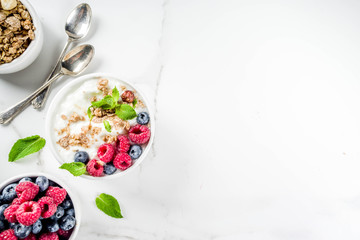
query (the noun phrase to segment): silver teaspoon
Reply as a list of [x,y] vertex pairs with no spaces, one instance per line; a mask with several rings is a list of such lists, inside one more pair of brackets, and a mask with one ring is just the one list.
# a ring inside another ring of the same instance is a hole
[[81,45],[73,49],[66,54],[61,63],[61,70],[53,76],[50,80],[46,82],[39,88],[33,93],[19,103],[0,113],[0,124],[6,124],[12,120],[21,112],[27,107],[28,103],[34,99],[38,94],[55,81],[60,77],[64,75],[76,76],[86,69],[88,65],[91,61],[94,55],[95,51],[93,45],[84,44],[86,45]]
[[[68,36],[68,40],[61,53],[56,63],[46,81],[53,77],[61,62],[63,58],[71,43],[77,41],[82,38],[86,36],[91,25],[92,11],[89,5],[85,3],[82,3],[72,10],[66,21],[65,27],[65,31]],[[48,96],[50,88],[50,84],[49,87],[45,88],[32,102],[33,108],[37,109],[41,108],[44,104]]]

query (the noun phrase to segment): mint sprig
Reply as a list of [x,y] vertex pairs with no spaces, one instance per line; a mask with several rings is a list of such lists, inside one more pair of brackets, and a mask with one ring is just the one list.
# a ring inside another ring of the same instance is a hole
[[73,162],[71,163],[65,163],[63,164],[58,168],[63,169],[68,171],[74,176],[78,176],[82,175],[86,173],[86,165],[84,163],[80,162]]
[[91,122],[94,116],[91,111],[91,106],[90,106],[87,111],[87,114],[90,120]]
[[[102,99],[101,100],[92,102],[90,107],[88,109],[87,114],[88,112],[89,119],[92,119],[92,114],[90,108],[91,107],[97,108],[101,108],[105,110],[115,110],[116,115],[121,119],[124,120],[129,120],[134,118],[137,116],[136,112],[133,107],[127,104],[119,104],[118,102],[120,98],[120,94],[117,88],[115,86],[112,91],[112,95],[107,95]],[[137,100],[135,99],[133,103],[134,107],[136,106]]]
[[123,218],[119,204],[117,200],[113,196],[103,193],[97,197],[95,201],[98,208],[99,209],[109,216],[115,218]]
[[13,162],[19,159],[23,158],[28,155],[35,153],[39,151],[44,147],[46,143],[45,139],[39,136],[40,135],[35,135],[29,137],[17,140],[11,149],[9,154],[8,159],[9,162]]
[[103,124],[104,122],[104,126],[107,132],[111,132],[111,126],[109,122],[110,121],[104,120]]
[[137,116],[136,112],[130,105],[126,104],[123,104],[116,108],[115,113],[120,119],[125,120],[129,120],[135,118]]
[[117,88],[116,89],[116,85],[112,91],[112,96],[115,102],[117,103],[120,97],[120,94]]

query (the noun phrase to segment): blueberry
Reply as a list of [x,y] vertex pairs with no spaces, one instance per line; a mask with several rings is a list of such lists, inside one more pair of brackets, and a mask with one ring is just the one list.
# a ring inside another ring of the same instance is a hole
[[9,223],[9,227],[10,229],[14,229],[17,224],[15,223]]
[[63,207],[59,206],[58,206],[56,211],[52,217],[51,215],[51,219],[56,220],[57,220],[64,216],[65,211],[64,211]]
[[72,209],[70,209],[66,211],[66,215],[69,215],[75,217],[75,211],[72,207]]
[[22,178],[19,182],[19,183],[23,182],[28,181],[32,182],[32,179],[29,177],[26,177]]
[[13,183],[15,184],[11,184],[4,188],[3,192],[2,193],[4,201],[9,202],[11,202],[15,197],[16,199],[17,195],[15,189],[17,185],[17,184]]
[[20,224],[16,224],[14,228],[14,232],[15,236],[19,237],[17,238],[23,239],[27,237],[31,232],[32,228],[31,226],[27,226]]
[[149,123],[150,118],[148,113],[144,112],[142,112],[138,114],[137,119],[136,117],[137,123],[138,123],[142,125],[147,125],[145,124]]
[[46,223],[46,227],[49,233],[50,232],[57,232],[59,229],[59,225],[57,221],[55,220],[49,219]]
[[105,165],[104,168],[104,173],[107,175],[112,175],[116,170],[116,169],[112,163],[109,163]]
[[0,204],[1,206],[4,202],[5,203],[4,199],[2,194],[0,194]]
[[7,221],[0,221],[0,232],[1,232],[6,229],[7,229]]
[[49,186],[49,181],[46,177],[42,176],[40,176],[36,178],[35,182],[39,187],[41,192],[44,192]]
[[42,228],[42,223],[40,219],[36,221],[32,226],[32,232],[33,234],[37,234],[41,232]]
[[0,220],[5,220],[4,212],[5,210],[9,205],[10,204],[4,204],[0,206]]
[[65,199],[61,204],[60,206],[65,210],[71,208],[72,206],[72,201],[69,199]]
[[142,149],[141,146],[137,145],[133,145],[130,147],[129,154],[132,159],[136,159],[139,158],[142,153]]
[[74,228],[76,220],[74,219],[76,218],[70,215],[68,215],[64,217],[60,220],[59,224],[61,229],[67,231],[73,228]]
[[83,151],[79,151],[75,153],[74,160],[76,162],[81,162],[85,164],[89,161],[89,156],[87,152]]

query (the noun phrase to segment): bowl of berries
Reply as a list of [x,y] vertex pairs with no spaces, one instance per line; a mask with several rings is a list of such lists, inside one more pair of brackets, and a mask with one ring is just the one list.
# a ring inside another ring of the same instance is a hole
[[51,176],[41,173],[31,173],[14,177],[4,182],[0,185],[0,239],[13,240],[19,239],[34,240],[38,239],[40,240],[55,239],[71,240],[75,239],[79,229],[80,223],[80,211],[74,196],[63,183]]
[[128,82],[107,74],[97,73],[80,77],[70,82],[61,89],[54,98],[48,110],[46,120],[46,133],[50,148],[63,169],[69,170],[73,175],[94,179],[107,179],[122,176],[140,165],[149,152],[154,138],[154,119],[147,101],[138,89]]

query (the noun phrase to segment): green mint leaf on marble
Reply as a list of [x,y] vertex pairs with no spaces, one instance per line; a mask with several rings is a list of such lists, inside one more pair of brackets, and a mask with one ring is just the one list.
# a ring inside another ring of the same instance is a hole
[[111,132],[111,126],[109,122],[110,121],[104,120],[103,124],[104,122],[104,126],[107,132]]
[[111,217],[116,218],[123,218],[119,204],[117,200],[113,196],[103,193],[97,197],[95,201],[98,208],[99,209]]
[[136,108],[137,101],[136,97],[133,101],[133,108]]
[[102,99],[98,101],[93,102],[91,103],[93,107],[105,109],[111,109],[115,108],[116,104],[116,103],[113,98],[112,96],[108,95],[106,96]]
[[17,140],[15,144],[13,146],[9,154],[8,160],[9,162],[13,162],[19,159],[23,158],[28,155],[35,153],[39,151],[44,147],[46,143],[45,139],[39,136],[39,135],[36,135]]
[[71,163],[65,163],[63,164],[58,168],[63,169],[64,169],[68,171],[73,175],[75,176],[79,176],[85,174],[86,172],[86,165],[84,163],[80,162],[73,162]]
[[116,108],[115,114],[121,119],[124,120],[129,120],[135,118],[137,115],[135,110],[130,105],[126,104],[123,104],[117,107]]
[[116,103],[117,103],[120,97],[120,94],[117,88],[116,89],[116,85],[112,91],[112,95],[113,99],[115,102]]
[[92,120],[94,116],[91,111],[91,106],[90,106],[87,111],[87,114],[91,122],[91,120]]

